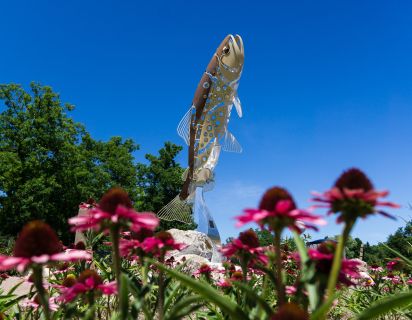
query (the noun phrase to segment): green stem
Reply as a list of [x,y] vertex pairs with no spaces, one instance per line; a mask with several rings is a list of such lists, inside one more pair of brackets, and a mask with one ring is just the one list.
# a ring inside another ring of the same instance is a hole
[[47,293],[43,286],[43,271],[42,266],[33,266],[34,284],[36,288],[39,299],[44,311],[44,315],[46,320],[50,320],[51,319]]
[[341,267],[343,256],[343,252],[348,238],[352,228],[355,222],[351,222],[347,224],[346,223],[342,235],[338,237],[338,242],[336,250],[333,261],[331,272],[328,280],[327,291],[327,296],[332,296],[335,291],[337,282]]
[[109,319],[109,318],[111,315],[110,300],[110,295],[108,295],[107,298],[107,318],[105,319]]
[[247,266],[248,262],[246,257],[243,255],[240,260],[240,262],[242,273],[242,279],[244,283],[247,283],[247,276],[248,270]]
[[285,302],[285,292],[282,279],[282,266],[281,251],[280,247],[281,243],[281,231],[276,229],[274,237],[275,257],[276,261],[275,259],[276,266],[275,264],[276,272],[276,287],[278,295],[279,305],[280,306],[282,306]]
[[141,266],[141,274],[142,284],[143,286],[147,285],[148,280],[147,279],[147,262],[144,260],[142,255],[140,256]]
[[120,277],[121,271],[121,261],[119,247],[119,229],[117,226],[113,226],[110,230],[110,234],[112,242],[112,250],[113,268],[116,280],[117,285],[117,289],[119,300],[119,306],[121,314],[121,319],[126,319],[127,314],[122,314],[124,313],[121,307],[122,306],[124,305],[123,296],[121,293],[121,275]]
[[[110,231],[110,234],[112,242],[112,250],[113,268],[118,286],[120,285],[121,277],[120,279],[121,266],[120,262],[119,241],[119,229],[116,227],[112,227]],[[120,291],[120,287],[119,286],[117,291]]]
[[[158,318],[159,320],[163,320],[164,316],[164,306],[165,290],[164,283],[165,281],[164,276],[164,272],[161,270],[159,270],[159,284],[158,282],[159,288],[158,308]],[[164,262],[164,256],[159,258],[159,262],[163,264]]]

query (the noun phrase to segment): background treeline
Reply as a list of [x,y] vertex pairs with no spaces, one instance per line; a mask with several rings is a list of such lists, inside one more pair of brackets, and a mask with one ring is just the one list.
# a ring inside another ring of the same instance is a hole
[[[376,264],[382,266],[397,256],[397,255],[387,248],[388,247],[400,253],[404,256],[410,259],[412,256],[412,221],[405,222],[405,226],[400,228],[394,233],[388,236],[387,241],[373,245],[369,244],[368,242],[364,243],[361,239],[349,237],[345,250],[346,257],[350,259],[357,258],[361,258],[370,265]],[[261,246],[266,246],[272,245],[273,238],[270,232],[256,228],[254,230],[258,237]],[[284,238],[282,242],[284,247],[291,251],[297,250],[292,238]],[[314,240],[308,234],[302,234],[305,241],[310,242]],[[231,237],[226,240],[226,244],[230,242],[235,238]],[[336,236],[333,236],[329,239],[336,239]]]
[[[134,153],[139,150],[139,145],[132,140],[119,137],[113,137],[107,141],[94,140],[82,124],[75,122],[68,114],[75,108],[70,104],[61,102],[59,96],[49,87],[32,82],[29,92],[17,84],[8,84],[0,85],[0,135],[0,237],[14,237],[25,223],[34,219],[42,219],[52,225],[66,243],[71,242],[72,236],[68,229],[67,219],[77,213],[79,203],[91,197],[98,200],[105,191],[114,186],[120,186],[128,191],[137,210],[156,212],[177,195],[181,188],[183,168],[176,162],[176,157],[183,148],[167,141],[159,151],[158,155],[146,154],[146,163],[136,163]],[[364,243],[358,238],[350,239],[346,249],[347,258],[359,258],[363,250],[363,259],[370,264],[384,264],[395,255],[385,245],[389,246],[407,257],[412,257],[412,221],[389,236],[386,242],[375,245]],[[163,221],[160,228],[166,229],[177,227],[181,229],[194,229],[196,224],[189,225]],[[271,236],[263,231],[256,230],[263,246],[271,243]]]
[[[138,211],[157,211],[180,191],[183,169],[175,160],[182,147],[166,142],[157,155],[146,154],[147,163],[136,163],[133,153],[139,150],[139,145],[132,140],[116,136],[104,141],[93,139],[82,124],[76,122],[68,115],[75,107],[67,103],[63,104],[58,95],[50,87],[32,83],[29,91],[16,84],[0,84],[0,131],[0,236],[15,236],[26,222],[35,219],[42,219],[48,222],[65,242],[70,242],[72,235],[68,230],[67,219],[77,213],[79,203],[91,198],[98,200],[105,191],[114,186],[120,186],[127,190]],[[163,228],[177,227],[194,229],[194,225],[182,225],[174,222],[163,224]]]

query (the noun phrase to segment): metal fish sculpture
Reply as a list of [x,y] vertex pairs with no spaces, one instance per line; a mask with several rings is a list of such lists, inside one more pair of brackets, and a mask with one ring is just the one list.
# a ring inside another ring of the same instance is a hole
[[178,133],[184,140],[189,147],[188,162],[189,166],[183,175],[184,184],[179,195],[157,213],[160,218],[166,220],[176,220],[187,223],[192,222],[192,215],[196,215],[198,219],[198,230],[205,233],[212,238],[215,242],[220,243],[220,237],[216,225],[205,204],[203,193],[212,189],[214,182],[214,169],[217,164],[221,150],[240,153],[242,148],[233,135],[228,130],[228,123],[232,109],[234,105],[238,114],[242,118],[241,105],[237,94],[237,90],[244,63],[244,52],[243,41],[239,35],[227,35],[219,46],[209,63],[197,87],[191,106],[180,122],[177,129]]

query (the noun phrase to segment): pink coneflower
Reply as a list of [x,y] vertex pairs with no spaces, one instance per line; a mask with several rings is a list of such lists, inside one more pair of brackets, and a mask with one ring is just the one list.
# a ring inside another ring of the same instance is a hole
[[232,275],[230,279],[228,280],[231,281],[242,281],[243,279],[243,273],[240,271],[235,271]]
[[[40,299],[38,295],[37,295],[32,299],[26,299],[21,302],[21,305],[22,307],[31,308],[35,310],[39,309],[41,306]],[[54,297],[52,297],[48,299],[48,305],[50,310],[53,311],[57,311],[59,307],[56,303],[56,298]]]
[[381,266],[377,265],[370,265],[369,268],[371,272],[378,273],[383,272],[384,270]]
[[139,255],[139,249],[141,249],[141,245],[143,241],[147,238],[155,236],[154,235],[154,231],[149,229],[143,228],[136,232],[131,232],[123,233],[123,238],[120,239],[119,247],[120,251],[120,254],[125,257],[136,253],[136,251]]
[[375,285],[375,283],[373,279],[371,278],[366,278],[364,282],[363,281],[363,286],[367,287],[371,287]]
[[236,217],[239,222],[235,225],[239,227],[247,223],[252,222],[259,224],[263,228],[266,224],[270,230],[281,230],[286,227],[287,227],[300,233],[306,228],[317,230],[317,228],[313,225],[323,225],[327,223],[320,217],[303,210],[297,209],[294,200],[287,190],[279,187],[274,187],[266,191],[262,198],[258,209],[248,209],[244,210],[244,214]]
[[264,264],[268,264],[268,257],[264,253],[264,248],[260,247],[258,238],[256,234],[253,230],[248,230],[239,234],[239,238],[234,239],[234,240],[221,248],[221,251],[224,256],[230,258],[235,255],[240,256],[246,255],[247,260],[253,263],[258,261]]
[[62,286],[66,288],[67,288],[71,287],[75,285],[77,281],[76,276],[73,274],[68,274],[64,280],[62,282]]
[[323,204],[316,207],[321,207],[328,208],[328,214],[336,213],[340,213],[337,219],[337,223],[346,222],[353,222],[359,217],[364,218],[372,214],[377,213],[390,218],[394,218],[390,215],[382,210],[377,210],[376,207],[382,207],[399,208],[399,206],[391,202],[383,202],[378,199],[388,196],[388,191],[376,191],[368,177],[359,169],[353,168],[346,171],[340,176],[331,189],[323,193],[314,192],[315,198],[312,200]]
[[120,255],[124,257],[126,257],[130,255],[134,250],[140,247],[141,242],[137,240],[131,239],[120,239],[119,245]]
[[297,292],[297,288],[294,286],[285,286],[285,293],[289,295],[293,295]]
[[[336,249],[336,243],[332,241],[326,241],[319,246],[318,249],[309,249],[308,254],[310,259],[315,262],[316,270],[318,273],[323,274],[328,276],[330,274],[334,257],[334,253]],[[362,263],[358,260],[352,259],[343,259],[341,264],[340,273],[339,271],[338,281],[343,284],[348,286],[354,284],[348,277],[357,279],[362,278],[359,269]]]
[[1,273],[0,275],[0,279],[4,280],[5,279],[9,278],[10,276],[6,273]]
[[22,272],[30,265],[34,264],[41,265],[54,262],[86,260],[91,259],[91,255],[88,252],[79,250],[70,250],[62,251],[62,246],[57,236],[52,228],[42,221],[32,221],[24,226],[16,241],[14,249],[14,256],[0,256],[0,271],[3,271],[15,268],[20,272]]
[[123,189],[117,188],[113,188],[106,193],[95,208],[90,209],[87,215],[77,216],[69,219],[69,223],[73,226],[71,231],[85,231],[90,229],[99,230],[107,230],[113,225],[118,225],[136,232],[143,228],[154,230],[157,226],[160,220],[152,213],[146,212],[140,213],[136,212],[132,207],[131,201],[127,193]]
[[80,203],[79,208],[84,209],[90,209],[97,206],[97,204],[93,198],[90,198],[85,202]]
[[62,295],[57,299],[60,301],[69,302],[74,300],[78,295],[86,293],[93,292],[96,294],[102,293],[100,294],[111,295],[117,293],[116,282],[111,282],[104,284],[102,278],[93,270],[84,270],[80,275],[75,281],[70,281],[69,285],[68,287],[66,283],[66,288],[62,290]]
[[228,279],[219,279],[216,283],[217,286],[223,288],[228,288],[232,287],[232,285]]
[[406,284],[411,286],[412,284],[412,278],[411,278],[407,280],[406,283]]
[[202,275],[209,279],[213,270],[208,264],[202,264],[193,274],[194,276],[198,276]]
[[393,260],[389,261],[386,265],[387,269],[390,271],[396,270],[399,271],[403,269],[404,265],[403,261],[399,258],[394,258]]
[[388,273],[387,276],[382,277],[382,279],[392,282],[392,284],[397,285],[402,283],[402,279],[398,276],[391,273]]
[[77,283],[77,279],[75,275],[73,274],[68,274],[60,283],[56,283],[49,285],[52,287],[59,290],[61,292],[68,288],[72,287],[73,285]]
[[165,231],[161,231],[156,234],[152,237],[145,238],[141,244],[140,247],[147,253],[157,257],[164,257],[167,251],[174,250],[181,250],[188,246],[181,243],[176,243],[171,233]]

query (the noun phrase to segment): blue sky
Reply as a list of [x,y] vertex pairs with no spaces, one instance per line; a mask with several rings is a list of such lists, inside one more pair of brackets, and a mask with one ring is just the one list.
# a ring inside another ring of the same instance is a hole
[[[107,1],[93,1],[8,1],[2,4],[0,15],[0,83],[20,83],[26,86],[33,80],[49,85],[62,94],[62,99],[77,105],[72,115],[75,120],[84,123],[95,138],[106,139],[115,135],[132,138],[142,146],[135,158],[141,162],[145,153],[154,153],[168,140],[183,144],[176,132],[177,124],[190,105],[198,81],[216,47],[227,33],[238,33],[243,37],[245,46],[245,66],[239,89],[244,112],[242,120],[233,114],[229,127],[244,147],[243,155],[223,153],[216,171],[216,188],[205,196],[224,238],[237,233],[232,217],[240,213],[243,208],[256,206],[263,191],[273,185],[285,186],[293,193],[300,207],[310,206],[310,190],[327,190],[342,170],[352,166],[360,167],[371,177],[377,189],[390,189],[390,199],[404,206],[393,213],[410,220],[412,213],[406,206],[412,201],[412,23],[412,4],[406,1],[201,1]],[[356,224],[354,235],[373,243],[382,241],[404,223],[401,218],[396,222],[378,217],[371,217]],[[334,224],[333,218],[314,238],[338,233],[341,227]],[[185,165],[186,149],[179,159]]]

